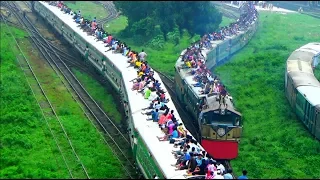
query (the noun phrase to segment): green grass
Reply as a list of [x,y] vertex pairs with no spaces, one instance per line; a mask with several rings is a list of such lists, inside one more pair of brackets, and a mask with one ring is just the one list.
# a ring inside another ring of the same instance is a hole
[[108,16],[108,12],[107,11],[102,5],[93,3],[94,2],[86,1],[66,1],[65,4],[75,12],[81,11],[81,15],[85,18],[92,20],[95,16],[97,19],[98,20],[104,18]]
[[80,81],[84,86],[85,88],[95,100],[102,108],[108,115],[111,119],[118,123],[122,122],[121,121],[121,115],[119,111],[115,108],[114,109],[115,106],[114,102],[116,101],[113,97],[113,96],[108,93],[96,80],[87,74],[75,69],[71,69],[75,75]]
[[[7,32],[3,32],[5,28],[1,28],[1,39],[1,106],[1,126],[1,150],[0,177],[5,178],[69,178],[58,150],[51,140],[53,140],[45,126],[37,105],[26,83],[22,73],[15,63],[15,58],[14,54],[20,54],[15,50],[10,52],[10,47],[15,47],[12,40],[6,40]],[[22,49],[28,58],[42,86],[60,119],[77,153],[88,172],[91,178],[124,178],[124,174],[121,167],[120,162],[116,159],[111,151],[106,145],[97,131],[85,116],[79,106],[73,99],[52,69],[43,63],[39,57],[33,53],[32,46],[21,31],[15,30],[19,38],[19,43],[23,44]],[[55,128],[61,129],[51,121],[55,132],[59,132]],[[62,146],[66,146],[65,141],[61,142]],[[75,173],[82,172],[79,168]]]
[[[0,132],[0,139],[1,143],[0,148],[1,153],[0,158],[0,178],[68,178],[68,173],[62,169],[58,161],[60,154],[56,149],[54,142],[45,124],[36,101],[18,64],[15,57],[15,53],[17,49],[14,45],[13,40],[5,25],[1,23],[1,46],[0,50],[1,70],[1,90],[0,103],[1,101],[0,116],[1,125]],[[12,27],[11,28],[16,38],[21,39],[27,34],[23,31]]]
[[110,22],[105,24],[104,30],[108,32],[108,33],[115,34],[116,34],[121,31],[125,29],[128,24],[127,17],[122,15],[118,17]]
[[227,26],[231,23],[236,21],[232,19],[225,16],[222,16],[222,21],[219,26],[220,27],[221,27]]
[[320,172],[320,143],[312,137],[303,125],[296,117],[289,105],[284,93],[284,76],[286,61],[290,54],[296,49],[307,43],[320,40],[319,20],[306,15],[296,14],[288,14],[284,15],[266,12],[261,12],[259,29],[254,37],[244,49],[233,57],[229,63],[216,69],[221,78],[234,98],[238,109],[243,115],[244,122],[243,137],[240,144],[239,155],[237,159],[232,161],[232,165],[237,175],[240,175],[242,169],[247,169],[249,178],[319,178]]

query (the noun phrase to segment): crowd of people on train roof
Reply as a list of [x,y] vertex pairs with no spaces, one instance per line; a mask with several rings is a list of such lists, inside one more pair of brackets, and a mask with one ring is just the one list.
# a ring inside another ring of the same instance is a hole
[[[247,29],[251,23],[257,19],[258,15],[257,10],[251,2],[243,4],[245,10],[246,8],[246,13],[242,14],[241,15],[237,22],[232,23],[228,26],[220,28],[218,31],[206,34],[202,37],[200,41],[192,44],[182,56],[181,61],[185,62],[178,68],[183,69],[192,69],[187,73],[193,75],[193,79],[196,83],[191,85],[195,87],[201,87],[201,90],[199,90],[199,94],[209,94],[214,93],[219,94],[223,97],[219,99],[223,99],[228,94],[225,87],[220,81],[218,77],[213,75],[210,71],[205,65],[205,57],[202,53],[202,50],[209,50],[213,48],[211,42],[217,40],[224,40],[226,36],[230,36],[237,35],[238,31],[242,31]],[[230,50],[228,48],[226,51]]]
[[[166,141],[175,147],[171,154],[176,158],[176,163],[171,165],[178,171],[184,170],[188,176],[197,175],[203,175],[207,179],[233,179],[232,173],[232,169],[226,169],[223,164],[217,161],[199,146],[198,142],[192,137],[175,116],[175,112],[167,106],[169,99],[165,97],[166,92],[161,86],[162,84],[154,78],[154,72],[149,65],[147,61],[147,53],[143,50],[139,52],[133,50],[125,44],[100,28],[95,17],[91,21],[81,16],[80,10],[76,13],[69,8],[61,1],[49,1],[50,5],[58,7],[65,13],[72,15],[79,27],[90,35],[95,36],[98,41],[103,41],[109,49],[105,50],[113,53],[119,53],[128,58],[128,68],[133,66],[137,71],[137,77],[130,81],[133,81],[132,91],[138,91],[144,98],[150,102],[149,106],[144,108],[141,113],[147,116],[146,121],[152,121],[158,124],[159,128],[165,135],[161,137],[157,137],[159,141]],[[210,73],[204,66],[204,60],[200,50],[208,40],[215,40],[215,34],[219,34],[225,36],[229,34],[237,33],[232,28],[238,28],[247,25],[247,21],[252,20],[256,13],[250,14],[240,17],[237,24],[224,29],[228,31],[221,31],[217,33],[212,33],[203,37],[200,42],[192,45],[184,56],[183,61],[190,63],[189,68],[194,67],[193,73],[199,82],[204,82],[203,73]],[[248,171],[244,170],[242,175],[237,179],[248,179],[246,175]],[[208,78],[211,82],[212,79],[209,74]],[[218,80],[216,78],[212,80]]]

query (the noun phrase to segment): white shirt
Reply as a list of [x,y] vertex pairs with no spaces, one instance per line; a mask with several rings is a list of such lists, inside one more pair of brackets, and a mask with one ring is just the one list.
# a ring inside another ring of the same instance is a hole
[[221,164],[217,166],[218,167],[216,168],[221,170],[221,172],[225,172],[225,167]]
[[141,52],[137,55],[141,58],[139,59],[144,59],[147,55],[145,52]]
[[[148,99],[150,101],[152,101],[157,98],[157,96],[156,91],[155,91],[151,92],[151,93]],[[154,107],[157,107],[158,103],[157,105]],[[161,106],[158,108],[159,109]]]
[[217,175],[219,174],[215,175],[213,179],[223,179],[225,178],[221,175]]
[[155,107],[155,109],[159,109],[159,111],[162,106],[161,104],[156,104]]

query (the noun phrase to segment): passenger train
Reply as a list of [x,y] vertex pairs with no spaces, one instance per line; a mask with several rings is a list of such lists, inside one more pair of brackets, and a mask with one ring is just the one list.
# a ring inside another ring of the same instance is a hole
[[285,78],[285,93],[290,105],[295,112],[298,117],[306,127],[310,133],[320,140],[320,85],[319,80],[316,79],[313,73],[313,68],[319,64],[320,58],[320,42],[312,42],[314,43],[309,43],[297,49],[288,57],[286,65]]
[[[235,108],[231,99],[226,97],[225,100],[228,108],[220,108],[219,99],[219,94],[202,94],[199,92],[202,88],[192,86],[196,83],[193,79],[193,77],[190,73],[190,69],[180,68],[184,64],[181,59],[186,51],[185,49],[181,54],[175,65],[175,90],[181,103],[191,114],[194,119],[194,123],[198,128],[201,133],[201,144],[206,150],[209,153],[216,159],[222,159],[227,160],[236,158],[238,155],[238,143],[239,143],[242,131],[242,124],[241,115]],[[226,36],[225,40],[210,41],[213,47],[211,50],[203,50],[202,53],[206,59],[205,64],[208,69],[212,69],[227,62],[231,56],[244,47],[253,36],[257,29],[258,25],[258,18],[244,31],[240,31],[237,35],[230,36]],[[206,103],[205,109],[199,108],[199,104],[201,107],[205,101]],[[242,12],[247,13],[244,9]]]
[[[74,47],[97,69],[109,80],[112,85],[120,94],[128,120],[129,135],[131,143],[131,147],[137,164],[145,178],[150,179],[157,177],[160,179],[194,179],[198,176],[186,176],[186,170],[176,170],[172,165],[177,161],[172,154],[172,151],[180,149],[175,147],[167,141],[159,141],[156,136],[163,136],[158,124],[151,121],[146,121],[147,117],[141,113],[142,109],[148,107],[150,102],[136,92],[131,90],[132,86],[131,80],[136,76],[136,70],[132,67],[128,67],[127,58],[119,54],[115,54],[111,51],[105,52],[107,49],[101,41],[96,41],[93,36],[88,36],[87,33],[82,31],[74,21],[71,15],[65,14],[57,7],[49,5],[47,1],[35,1],[32,4],[35,11],[47,22],[65,39]],[[170,109],[175,111],[175,116],[180,124],[181,119],[171,99],[167,104]],[[158,74],[154,71],[154,78],[163,84]],[[165,96],[170,99],[169,93]],[[199,149],[204,150],[200,144]],[[161,87],[167,92],[166,87]],[[188,133],[191,137],[193,136]]]

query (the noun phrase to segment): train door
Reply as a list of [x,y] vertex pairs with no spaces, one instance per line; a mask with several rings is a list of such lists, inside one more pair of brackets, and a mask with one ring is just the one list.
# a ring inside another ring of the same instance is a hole
[[286,88],[285,89],[286,93],[285,93],[290,104],[293,109],[295,104],[296,98],[296,93],[298,93],[293,86],[293,82],[290,77],[291,76],[287,76],[288,79]]
[[309,116],[308,121],[308,128],[311,133],[314,134],[314,120],[315,122],[314,116],[315,112],[315,108],[314,106],[310,104],[310,106],[308,116]]
[[315,126],[314,124],[315,128],[315,132],[314,134],[317,139],[320,140],[320,106],[318,106],[315,111]]
[[305,107],[306,101],[302,94],[298,91],[296,91],[296,102],[295,107],[296,113],[300,120],[303,121],[304,121],[304,117]]
[[303,121],[305,125],[309,128],[309,118],[310,104],[308,101],[306,101],[304,111],[304,116]]

